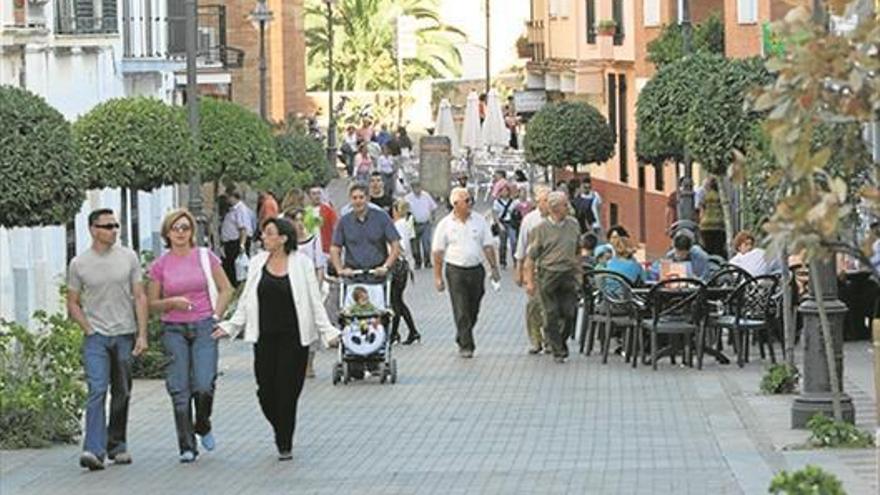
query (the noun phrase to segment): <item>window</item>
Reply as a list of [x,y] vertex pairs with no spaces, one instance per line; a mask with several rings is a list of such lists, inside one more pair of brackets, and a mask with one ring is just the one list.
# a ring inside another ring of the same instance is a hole
[[117,0],[56,0],[55,4],[56,10],[56,33],[61,34],[79,34],[116,33],[118,29]]
[[613,39],[614,45],[622,45],[624,38],[624,11],[623,0],[612,0],[612,19],[616,22],[616,27]]
[[737,16],[739,24],[751,24],[757,22],[757,0],[737,0]]
[[550,17],[568,17],[570,13],[571,8],[570,4],[570,0],[549,0],[549,9],[548,7]]
[[586,0],[585,4],[586,20],[586,24],[587,44],[596,44],[596,9],[595,0]]
[[619,225],[619,208],[618,204],[611,202],[609,209],[609,225],[614,226]]
[[644,26],[651,27],[660,26],[660,0],[643,0],[643,4]]
[[618,92],[618,143],[619,163],[620,167],[619,174],[619,179],[621,183],[628,183],[629,175],[628,163],[627,128],[627,87],[626,76],[619,73],[617,86]]
[[617,135],[617,85],[616,74],[607,74],[607,96],[608,122],[614,140],[616,143]]
[[654,172],[655,190],[662,192],[665,190],[665,182],[664,169],[662,164],[654,164]]

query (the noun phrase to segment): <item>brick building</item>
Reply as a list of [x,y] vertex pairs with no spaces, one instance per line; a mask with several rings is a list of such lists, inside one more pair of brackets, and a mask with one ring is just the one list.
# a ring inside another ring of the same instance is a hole
[[[269,119],[276,121],[284,120],[288,114],[308,113],[313,110],[305,96],[305,62],[306,52],[304,34],[304,0],[266,0],[268,8],[273,12],[273,19],[268,25],[266,31],[267,75],[267,106]],[[227,30],[230,45],[243,50],[245,54],[243,67],[232,72],[232,100],[257,112],[259,108],[260,89],[259,58],[259,30],[252,22],[249,15],[255,8],[258,0],[224,0],[228,21]]]
[[786,0],[724,0],[725,20],[725,53],[728,57],[742,58],[762,55],[762,30],[765,24],[782,19],[792,7]]
[[[673,167],[656,168],[637,164],[635,153],[635,109],[639,93],[656,69],[647,60],[647,44],[660,34],[663,25],[679,21],[680,0],[531,0],[531,19],[528,25],[532,56],[526,67],[528,89],[544,89],[550,99],[582,100],[592,104],[605,114],[615,133],[616,148],[614,157],[606,163],[589,167],[594,187],[603,197],[603,225],[622,224],[642,243],[650,256],[658,255],[667,249],[669,242],[666,232],[666,206],[668,197],[675,187],[675,171]],[[693,22],[700,22],[713,13],[724,14],[724,0],[690,0]],[[617,26],[612,35],[598,33],[598,24],[604,20],[614,20]]]

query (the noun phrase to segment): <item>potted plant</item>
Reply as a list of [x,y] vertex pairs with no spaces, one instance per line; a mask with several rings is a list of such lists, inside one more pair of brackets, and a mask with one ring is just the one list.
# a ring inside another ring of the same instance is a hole
[[617,27],[617,21],[610,19],[600,20],[597,26],[597,31],[599,35],[610,36],[615,34]]
[[532,55],[531,45],[526,35],[522,35],[516,39],[516,47],[519,58],[530,58]]

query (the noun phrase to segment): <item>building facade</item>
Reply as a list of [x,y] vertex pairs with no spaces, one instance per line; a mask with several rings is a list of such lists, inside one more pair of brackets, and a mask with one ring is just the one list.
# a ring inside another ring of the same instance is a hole
[[[185,100],[184,20],[181,0],[0,0],[0,84],[17,86],[42,96],[72,122],[98,104],[112,98],[131,96],[153,97],[171,103]],[[66,268],[66,237],[63,225],[38,228],[0,229],[0,318],[26,322],[35,309],[61,310],[57,287],[64,279]],[[223,96],[231,92],[231,69],[239,58],[225,40],[225,14],[222,7],[214,5],[199,8],[198,75],[201,93]],[[156,251],[161,245],[158,232],[163,214],[179,202],[173,187],[166,187],[149,193],[138,193],[140,212],[139,234],[142,249]],[[81,252],[91,245],[85,215],[97,207],[109,207],[119,212],[121,201],[119,190],[89,191],[81,212],[76,217],[76,251]]]
[[[270,120],[277,121],[285,120],[288,115],[309,114],[315,110],[306,96],[305,60],[306,54],[304,30],[304,0],[265,0],[274,17],[266,29],[267,79],[267,115]],[[229,43],[245,53],[241,69],[232,73],[232,84],[235,89],[231,94],[232,100],[258,113],[260,92],[259,57],[260,29],[250,20],[250,14],[256,6],[258,0],[224,0],[227,13]]]
[[[664,25],[680,21],[683,0],[531,0],[531,17],[528,27],[532,56],[526,67],[526,84],[529,89],[546,91],[550,100],[564,99],[585,101],[595,106],[606,116],[615,134],[615,156],[606,163],[591,165],[589,170],[596,190],[603,196],[603,225],[624,225],[644,246],[649,255],[657,255],[667,250],[669,242],[666,232],[666,213],[668,197],[675,190],[676,172],[673,167],[656,167],[639,165],[635,153],[636,120],[635,113],[638,94],[656,70],[647,59],[647,45],[659,35]],[[691,17],[694,22],[700,22],[713,13],[723,14],[724,0],[690,0]],[[601,32],[600,25],[611,19],[616,25],[611,32]]]

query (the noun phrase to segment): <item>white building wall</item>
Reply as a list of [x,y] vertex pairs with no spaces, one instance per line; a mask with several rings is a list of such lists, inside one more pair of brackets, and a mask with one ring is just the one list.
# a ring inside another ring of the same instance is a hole
[[[98,104],[111,98],[138,95],[155,97],[171,102],[173,75],[156,72],[125,76],[121,70],[122,38],[121,32],[105,46],[97,47],[83,36],[85,47],[68,47],[76,37],[64,36],[61,42],[51,33],[42,43],[26,45],[23,58],[19,46],[0,45],[0,84],[20,86],[23,78],[25,88],[42,96],[72,122]],[[64,226],[0,229],[0,318],[26,322],[35,310],[62,311],[57,289],[66,276],[66,240]],[[175,205],[174,188],[166,187],[152,193],[139,193],[141,250],[153,250],[160,247],[158,232],[162,215]],[[110,207],[119,213],[120,195],[118,190],[89,191],[80,214],[76,218],[77,253],[89,248],[90,242],[86,218],[89,211],[101,207]],[[13,23],[12,0],[0,0],[0,30]],[[46,8],[48,26],[53,27],[51,1]]]

